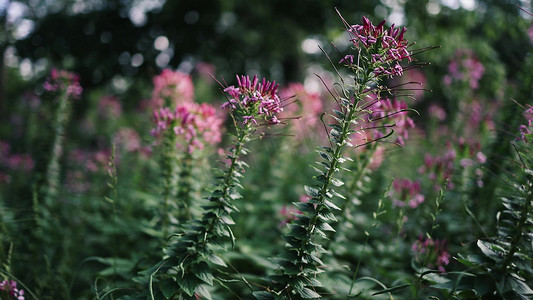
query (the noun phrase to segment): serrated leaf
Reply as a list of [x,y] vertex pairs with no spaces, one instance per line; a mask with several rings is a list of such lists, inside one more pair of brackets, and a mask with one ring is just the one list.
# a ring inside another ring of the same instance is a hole
[[211,285],[213,284],[213,276],[211,270],[209,266],[206,262],[202,261],[197,264],[193,265],[193,266],[191,270],[194,275],[202,281]]
[[312,290],[308,288],[304,288],[298,291],[301,297],[305,299],[314,299],[321,298],[321,296],[319,294]]

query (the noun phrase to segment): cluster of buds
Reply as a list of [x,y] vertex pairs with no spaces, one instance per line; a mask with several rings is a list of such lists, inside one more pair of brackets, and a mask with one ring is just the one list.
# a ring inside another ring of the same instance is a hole
[[54,92],[61,91],[65,91],[67,96],[70,98],[77,99],[81,96],[82,90],[79,81],[79,77],[77,74],[69,72],[64,70],[60,70],[52,69],[51,73],[44,84],[44,89],[48,91]]
[[235,117],[241,119],[243,124],[251,123],[258,124],[256,118],[263,117],[267,124],[277,124],[281,122],[275,115],[283,111],[280,98],[277,94],[278,85],[274,82],[269,82],[264,77],[260,84],[256,75],[250,80],[249,76],[237,76],[238,86],[230,86],[224,89],[224,92],[228,93],[229,97],[227,102],[223,103],[222,108],[227,110]]
[[436,268],[441,272],[445,272],[445,266],[449,264],[451,256],[448,251],[447,244],[446,240],[441,240],[424,237],[421,234],[419,238],[415,243],[412,244],[411,249],[415,257],[416,261],[421,262],[427,263],[427,267],[431,269]]
[[393,191],[391,191],[391,197],[393,200],[393,204],[398,207],[404,207],[407,203],[411,208],[415,208],[419,205],[424,202],[425,198],[421,193],[421,188],[420,183],[416,181],[412,181],[408,179],[395,179],[392,184],[393,186]]
[[204,149],[204,142],[212,145],[221,141],[221,133],[222,119],[217,116],[215,112],[215,108],[207,104],[185,103],[178,106],[173,110],[167,107],[158,109],[154,111],[154,122],[156,126],[151,132],[153,136],[158,136],[166,132],[170,132],[180,138],[176,145],[177,148],[183,148],[188,145],[188,150],[191,154],[195,149]]
[[12,280],[3,280],[0,284],[0,298],[3,299],[8,299],[23,300],[25,299],[24,294],[24,290],[18,288],[17,286],[17,282]]
[[[372,69],[375,77],[386,76],[398,76],[403,74],[403,69],[399,62],[405,59],[412,61],[410,53],[407,49],[408,45],[408,41],[404,39],[405,27],[401,29],[395,28],[394,23],[388,30],[384,27],[385,19],[376,26],[367,18],[363,17],[363,25],[351,25],[347,32],[352,36],[350,40],[357,49],[365,50],[363,54],[360,58]],[[345,64],[350,67],[354,67],[355,55],[347,55],[339,62]]]

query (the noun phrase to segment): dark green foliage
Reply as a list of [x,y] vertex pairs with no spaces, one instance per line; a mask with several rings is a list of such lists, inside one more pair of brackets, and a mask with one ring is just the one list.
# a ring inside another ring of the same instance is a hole
[[497,215],[498,226],[497,231],[497,237],[490,239],[479,239],[476,244],[478,249],[476,254],[459,255],[458,261],[468,267],[466,271],[450,277],[452,278],[434,286],[448,291],[453,298],[462,299],[464,295],[470,295],[480,298],[492,295],[508,299],[531,299],[533,295],[532,283],[533,277],[533,182],[533,172],[531,168],[533,161],[530,143],[520,142],[515,148],[517,152],[517,159],[506,182],[507,187],[503,191],[507,196],[501,197],[502,208]]

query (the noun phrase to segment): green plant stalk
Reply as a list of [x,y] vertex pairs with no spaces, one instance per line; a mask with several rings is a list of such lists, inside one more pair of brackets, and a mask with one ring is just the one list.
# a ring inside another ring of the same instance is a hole
[[66,91],[63,91],[58,98],[59,98],[59,105],[56,112],[56,117],[54,129],[54,137],[51,155],[47,168],[46,173],[47,182],[46,180],[44,203],[49,207],[52,203],[58,192],[60,172],[60,168],[59,161],[63,152],[64,137],[65,133],[65,128],[70,116],[70,105],[69,98]]
[[[298,268],[304,273],[303,276],[308,277],[303,268],[305,264],[304,256],[308,254],[304,247],[309,245],[311,241],[316,234],[316,227],[319,216],[319,212],[326,207],[325,202],[326,196],[329,192],[330,187],[332,183],[334,173],[339,171],[338,167],[341,162],[343,152],[348,144],[348,140],[350,135],[353,131],[351,127],[353,121],[357,118],[357,114],[361,112],[356,106],[362,99],[365,89],[369,83],[371,71],[367,71],[361,79],[361,83],[357,83],[357,89],[354,95],[354,102],[347,105],[343,105],[343,117],[338,121],[341,128],[339,137],[336,142],[332,140],[334,149],[331,158],[329,166],[326,171],[324,180],[319,188],[319,192],[315,202],[312,203],[316,205],[314,213],[306,225],[306,229],[305,236],[301,243],[299,248],[295,249],[298,253],[296,260]],[[290,283],[294,277],[300,277],[301,273],[294,275],[290,275],[286,285],[280,293],[285,289],[289,297],[294,288]]]
[[192,189],[191,184],[192,184],[191,180],[193,163],[194,158],[189,151],[184,151],[184,155],[181,159],[181,166],[178,178],[178,182],[176,199],[178,202],[179,211],[177,212],[178,216],[178,220],[181,224],[188,220],[192,219],[190,208],[192,203],[191,195]]
[[[533,191],[530,185],[530,189],[527,191],[528,195],[520,213],[520,219],[515,232],[512,239],[510,243],[511,247],[504,260],[499,270],[505,271],[512,259],[514,255],[518,249],[518,242],[519,242],[523,232],[523,229],[529,216],[533,201]],[[528,176],[528,183],[533,182],[531,176]]]
[[[231,158],[230,165],[226,172],[224,176],[222,187],[222,196],[219,197],[217,203],[220,209],[223,209],[225,205],[220,199],[228,199],[231,185],[235,178],[234,172],[236,172],[237,164],[239,158],[246,142],[250,139],[250,137],[253,132],[251,127],[249,123],[243,128],[238,127],[240,126],[236,126],[238,136],[237,137],[237,141],[234,149],[235,149]],[[220,215],[216,214],[216,216],[210,223],[208,229],[205,234],[205,237],[201,246],[205,246],[208,241],[208,239],[212,234],[213,229],[220,220]]]
[[[231,212],[237,210],[230,200],[240,199],[240,195],[232,194],[232,190],[238,183],[239,172],[245,164],[239,160],[241,155],[246,153],[244,146],[249,140],[254,131],[251,124],[246,124],[243,128],[236,126],[237,138],[229,156],[230,162],[224,173],[219,179],[219,183],[208,199],[211,203],[204,207],[202,220],[192,220],[183,225],[183,231],[177,234],[180,237],[176,243],[169,245],[168,250],[169,256],[162,261],[158,267],[158,271],[163,273],[172,268],[178,268],[178,274],[169,274],[174,280],[173,284],[177,284],[176,291],[173,296],[181,295],[185,292],[190,298],[201,284],[211,284],[217,279],[212,277],[210,268],[206,263],[214,253],[209,247],[216,238],[231,237],[233,245],[235,239],[229,227],[233,222],[230,217]],[[154,293],[150,284],[150,294]],[[224,228],[224,232],[220,232],[220,228]]]
[[164,146],[162,158],[163,188],[163,205],[161,213],[162,219],[162,223],[161,228],[163,241],[168,237],[169,228],[169,208],[171,199],[175,193],[177,184],[176,163],[176,135],[170,131],[164,136]]

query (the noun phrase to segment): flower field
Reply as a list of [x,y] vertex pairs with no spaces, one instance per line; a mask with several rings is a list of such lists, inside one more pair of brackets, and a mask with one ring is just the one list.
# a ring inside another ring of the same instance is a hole
[[[533,18],[530,1],[418,1],[338,2],[337,8],[310,1],[307,8],[274,0],[271,8],[261,4],[247,12],[244,1],[183,3],[168,1],[58,1],[57,5],[37,1],[41,12],[23,1],[0,1],[5,37],[1,42],[0,99],[0,299],[533,299]],[[175,25],[169,15],[181,16]]]

